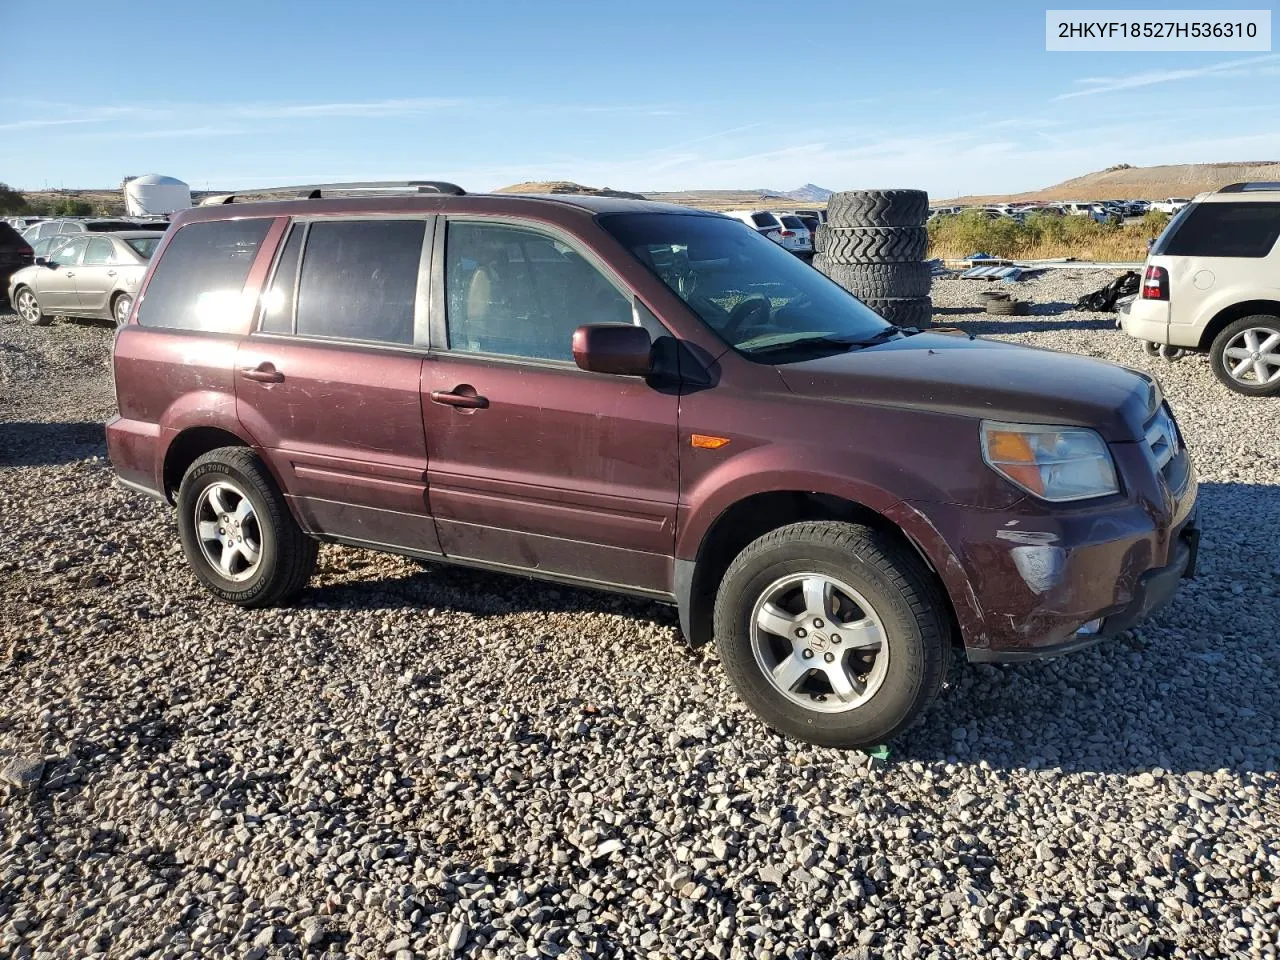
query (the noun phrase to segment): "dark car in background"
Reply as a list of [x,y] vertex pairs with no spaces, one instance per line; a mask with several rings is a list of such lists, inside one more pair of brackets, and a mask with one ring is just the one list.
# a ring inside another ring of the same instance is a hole
[[33,248],[19,233],[16,229],[6,222],[0,222],[0,289],[8,289],[9,279],[16,272],[32,264],[35,256]]
[[110,460],[124,484],[176,504],[178,539],[195,575],[215,598],[251,608],[288,602],[308,584],[322,540],[674,603],[690,643],[714,641],[731,683],[763,721],[790,736],[835,747],[880,744],[904,728],[939,690],[954,650],[974,661],[1011,661],[1070,652],[1121,632],[1169,600],[1195,563],[1197,481],[1171,410],[1154,379],[1113,364],[949,332],[899,329],[761,233],[729,218],[647,201],[583,196],[468,195],[450,184],[411,184],[406,195],[328,196],[329,189],[306,188],[303,200],[198,207],[178,214],[151,262],[136,309],[116,335],[113,359],[119,411],[106,428]]

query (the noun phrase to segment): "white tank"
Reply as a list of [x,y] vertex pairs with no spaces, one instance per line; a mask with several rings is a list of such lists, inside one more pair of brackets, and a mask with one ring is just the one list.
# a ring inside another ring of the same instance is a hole
[[146,175],[128,181],[124,186],[126,214],[130,216],[148,216],[168,214],[191,208],[191,194],[189,185],[175,178],[159,175]]

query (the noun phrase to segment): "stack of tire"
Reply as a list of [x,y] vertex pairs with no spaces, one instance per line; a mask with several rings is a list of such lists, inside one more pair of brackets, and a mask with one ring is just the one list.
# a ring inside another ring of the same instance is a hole
[[928,196],[925,191],[909,189],[849,191],[833,194],[828,201],[826,224],[819,227],[816,235],[814,266],[890,322],[901,326],[926,327],[931,324],[931,266],[926,263]]

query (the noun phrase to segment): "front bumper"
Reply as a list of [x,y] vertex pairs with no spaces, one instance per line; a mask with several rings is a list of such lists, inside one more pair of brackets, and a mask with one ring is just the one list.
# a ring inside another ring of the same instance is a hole
[[1025,648],[978,648],[966,650],[968,661],[978,663],[1007,663],[1050,658],[1086,649],[1129,629],[1170,603],[1176,594],[1180,581],[1194,576],[1199,544],[1199,530],[1193,518],[1182,528],[1175,543],[1172,561],[1168,566],[1149,570],[1140,576],[1131,601],[1121,610],[1104,618],[1097,632],[1090,634],[1078,634],[1070,640],[1055,644]]
[[1094,502],[1053,505],[1028,497],[1002,509],[978,509],[945,503],[903,502],[890,517],[910,533],[933,564],[947,589],[968,660],[979,662],[1003,662],[1048,657],[1078,649],[1122,632],[1170,601],[1181,578],[1194,572],[1198,540],[1196,517],[1197,481],[1185,449],[1159,473],[1145,443],[1112,444],[1120,475],[1126,479],[1126,492]]

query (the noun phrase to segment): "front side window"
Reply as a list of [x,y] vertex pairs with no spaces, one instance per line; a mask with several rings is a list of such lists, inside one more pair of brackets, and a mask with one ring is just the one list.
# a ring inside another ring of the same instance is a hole
[[446,253],[447,329],[450,350],[547,360],[572,361],[572,335],[579,325],[601,323],[634,323],[631,302],[600,271],[567,243],[537,230],[517,226],[454,221],[448,225]]
[[56,247],[55,252],[52,258],[59,266],[76,266],[81,264],[88,242],[84,237],[64,241],[61,245]]
[[1177,229],[1168,230],[1153,252],[1161,255],[1182,256],[1258,258],[1267,256],[1280,236],[1280,202],[1204,202],[1184,208],[1185,216],[1179,217]]
[[100,237],[95,237],[88,242],[83,262],[85,266],[94,265],[107,265],[114,262],[114,250],[110,240]]
[[728,218],[693,214],[620,214],[601,217],[599,222],[688,305],[704,324],[747,358],[773,363],[813,356],[815,352],[845,350],[891,332],[893,328],[852,295],[766,237]]
[[138,323],[145,326],[211,331],[230,328],[239,320],[238,311],[245,281],[272,221],[266,218],[195,222],[182,227],[172,238],[156,266],[138,310]]
[[409,345],[413,344],[416,292],[425,231],[424,220],[335,220],[314,222],[309,227],[302,257],[297,299],[296,331],[299,335]]

